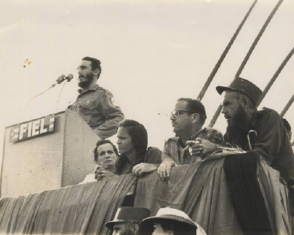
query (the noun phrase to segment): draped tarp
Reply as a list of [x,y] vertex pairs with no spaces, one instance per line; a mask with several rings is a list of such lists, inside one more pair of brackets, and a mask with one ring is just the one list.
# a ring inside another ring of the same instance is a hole
[[110,231],[103,225],[108,221],[112,219],[117,209],[122,203],[125,196],[130,190],[135,183],[136,177],[132,175],[127,175],[120,177],[115,177],[97,182],[72,186],[44,192],[33,194],[26,196],[21,196],[17,198],[2,198],[0,201],[0,234],[110,234]]
[[229,191],[230,198],[234,208],[239,223],[245,235],[274,235],[271,226],[265,203],[258,180],[257,173],[258,155],[252,151],[245,153],[237,154],[226,157],[224,163],[224,170]]
[[[171,178],[167,181],[161,181],[156,171],[138,179],[133,174],[114,177],[97,182],[77,185],[15,198],[1,198],[0,203],[0,234],[110,234],[104,224],[113,218],[118,207],[122,205],[124,197],[136,186],[134,205],[149,208],[153,216],[159,208],[169,206],[184,210],[192,219],[203,227],[208,235],[230,234],[234,235],[243,234],[237,218],[236,213],[230,198],[226,177],[223,167],[224,157],[217,156],[200,162],[173,168]],[[290,234],[290,214],[286,186],[280,182],[280,173],[262,162],[257,164],[257,178],[264,201],[271,227],[274,235],[281,235]]]
[[[230,234],[234,235],[243,234],[236,215],[235,210],[231,201],[226,180],[226,176],[223,169],[224,157],[213,157],[204,161],[188,165],[176,167],[172,169],[171,176],[168,181],[161,181],[156,172],[138,180],[135,201],[135,206],[142,206],[151,209],[151,213],[155,214],[158,209],[165,206],[169,206],[183,210],[196,222],[204,228],[208,235],[217,235]],[[264,163],[261,162],[257,164],[257,178],[264,200],[273,233],[281,235],[290,234],[290,216],[286,185],[281,183],[279,172],[273,169]]]

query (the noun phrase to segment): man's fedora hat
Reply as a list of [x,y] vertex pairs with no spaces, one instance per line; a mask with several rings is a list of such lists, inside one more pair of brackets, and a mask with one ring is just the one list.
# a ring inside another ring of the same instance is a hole
[[256,104],[258,104],[259,101],[262,94],[262,92],[256,85],[249,81],[240,77],[238,77],[233,80],[233,81],[228,87],[222,86],[217,86],[216,89],[219,94],[223,94],[221,93],[226,90],[236,91],[246,95],[247,96]]
[[196,230],[197,228],[196,223],[194,223],[188,215],[184,212],[180,210],[172,208],[162,208],[157,212],[158,213],[154,216],[149,217],[145,219],[144,218],[141,224],[144,229],[149,230],[153,228],[153,226],[154,222],[167,221],[179,223],[184,227],[190,227]]
[[135,220],[141,223],[141,221],[149,216],[150,216],[150,212],[147,208],[133,207],[119,207],[117,211],[113,220],[106,223],[107,228],[112,229],[115,223],[125,223],[129,221],[130,220]]

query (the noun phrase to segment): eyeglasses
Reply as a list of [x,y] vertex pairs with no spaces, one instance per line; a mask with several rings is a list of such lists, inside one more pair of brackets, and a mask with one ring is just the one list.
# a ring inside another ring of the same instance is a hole
[[184,113],[195,113],[190,111],[184,110],[176,110],[171,112],[171,116],[176,117],[177,117],[183,114]]

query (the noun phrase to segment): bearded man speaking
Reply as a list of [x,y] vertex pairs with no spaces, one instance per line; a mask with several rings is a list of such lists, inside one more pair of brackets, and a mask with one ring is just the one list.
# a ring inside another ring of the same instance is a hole
[[105,89],[101,87],[96,83],[99,78],[101,73],[101,62],[97,59],[89,57],[84,57],[78,69],[79,79],[78,86],[81,88],[78,90],[79,94],[74,104],[69,107],[69,109],[79,114],[84,120],[94,131],[102,140],[116,134],[117,130],[117,124],[125,118],[119,106],[116,105],[112,93]]

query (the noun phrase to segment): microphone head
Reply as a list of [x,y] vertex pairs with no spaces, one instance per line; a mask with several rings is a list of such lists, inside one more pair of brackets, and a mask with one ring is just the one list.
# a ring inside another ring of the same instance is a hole
[[71,74],[68,75],[64,78],[69,82],[73,79],[73,75]]
[[65,75],[62,75],[56,80],[57,84],[61,84],[65,79]]

